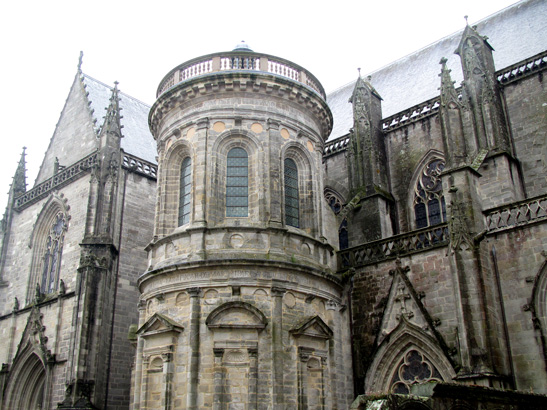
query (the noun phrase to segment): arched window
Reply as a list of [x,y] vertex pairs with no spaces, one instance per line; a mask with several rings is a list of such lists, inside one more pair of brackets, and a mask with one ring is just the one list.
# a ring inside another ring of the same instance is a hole
[[65,215],[63,212],[58,212],[56,215],[45,240],[45,247],[42,256],[43,263],[42,266],[42,275],[40,281],[40,292],[44,294],[51,293],[56,289],[62,251],[64,236],[67,227],[67,223]]
[[189,223],[190,212],[191,184],[191,161],[190,157],[186,157],[183,161],[181,166],[180,179],[179,209],[178,218],[178,225],[181,226]]
[[429,162],[424,168],[416,183],[414,199],[414,207],[416,226],[418,229],[446,222],[446,208],[442,188],[441,174],[445,166],[444,160],[436,158]]
[[[330,190],[325,190],[325,196],[326,200],[333,212],[337,215],[340,213],[343,208],[342,201],[339,196]],[[339,235],[339,244],[340,250],[349,248],[349,240],[347,226],[347,218],[344,218],[340,224],[338,233]]]
[[299,227],[299,201],[298,178],[298,170],[295,162],[291,158],[286,158],[284,162],[284,177],[285,199],[285,224],[290,226]]
[[248,154],[243,148],[233,148],[228,152],[227,161],[226,201],[226,217],[248,217]]

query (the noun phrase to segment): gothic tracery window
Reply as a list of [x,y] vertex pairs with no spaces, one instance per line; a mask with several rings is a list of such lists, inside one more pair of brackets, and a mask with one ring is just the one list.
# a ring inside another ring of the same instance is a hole
[[284,162],[284,176],[285,198],[285,223],[290,226],[299,227],[299,200],[298,177],[298,171],[295,161],[287,157]]
[[442,188],[441,174],[445,166],[445,162],[441,159],[436,158],[429,162],[423,169],[419,177],[414,190],[414,207],[416,226],[417,229],[435,225],[446,222],[446,208]]
[[45,248],[43,255],[42,274],[40,284],[40,292],[46,294],[55,291],[57,284],[64,237],[64,235],[67,229],[67,223],[65,214],[62,212],[58,212],[48,233]]
[[248,153],[242,148],[233,148],[228,152],[227,159],[226,203],[226,217],[248,217]]
[[180,181],[179,208],[178,225],[181,226],[188,223],[190,215],[191,184],[191,161],[190,157],[186,157],[181,164]]
[[443,381],[443,380],[439,372],[421,353],[416,350],[411,350],[406,353],[403,359],[400,363],[391,381],[391,392],[397,394],[410,394],[411,386],[415,384],[419,384],[432,381]]
[[[325,198],[327,201],[333,212],[337,215],[340,213],[343,207],[342,201],[338,195],[329,190],[325,190]],[[349,241],[347,225],[347,218],[344,218],[341,223],[338,230],[339,240],[339,246],[341,250],[349,248]]]

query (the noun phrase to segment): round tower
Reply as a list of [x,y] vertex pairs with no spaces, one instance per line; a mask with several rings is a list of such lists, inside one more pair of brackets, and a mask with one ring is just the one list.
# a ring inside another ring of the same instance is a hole
[[336,266],[333,244],[326,238],[337,237],[337,228],[323,195],[322,147],[332,128],[332,115],[326,103],[323,87],[309,71],[287,60],[253,51],[243,43],[232,51],[208,55],[188,61],[171,70],[161,82],[148,121],[158,145],[159,171],[154,240],[149,246],[149,268],[138,280],[141,293],[138,346],[133,397],[135,408],[201,408],[228,409],[347,408],[352,397],[351,367],[348,318],[339,278],[335,276]]

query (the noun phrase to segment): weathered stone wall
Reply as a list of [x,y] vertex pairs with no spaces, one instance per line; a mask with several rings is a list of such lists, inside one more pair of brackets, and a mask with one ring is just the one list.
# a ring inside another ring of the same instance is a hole
[[[62,208],[66,207],[69,218],[68,225],[64,238],[63,251],[59,274],[59,280],[63,280],[66,286],[67,292],[73,291],[76,285],[76,276],[80,255],[80,244],[83,238],[87,206],[87,192],[89,188],[89,175],[86,175],[18,213],[14,213],[3,277],[9,284],[7,288],[0,288],[0,298],[1,314],[6,314],[11,311],[15,296],[19,301],[21,308],[32,302],[36,283],[30,283],[31,270],[34,253],[39,243],[45,241],[46,237],[39,237],[38,232],[35,227],[41,212],[51,205]],[[31,296],[31,300],[27,299],[27,295]],[[40,278],[40,273],[34,276]],[[32,236],[34,231],[36,237]]]
[[[547,249],[547,225],[539,223],[510,229],[488,235],[486,245],[490,258],[496,261],[496,268],[499,273],[501,287],[506,314],[513,365],[516,377],[516,388],[520,390],[532,390],[536,392],[545,394],[547,382],[546,362],[542,345],[541,333],[545,334],[545,319],[541,316],[538,321],[534,319],[534,303],[532,299],[534,286],[539,280],[546,260],[545,253]],[[495,248],[495,258],[491,253]],[[541,293],[545,291],[538,289]]]
[[[372,360],[378,342],[377,338],[386,330],[381,325],[384,316],[390,290],[394,279],[390,271],[395,270],[397,266],[395,260],[391,259],[377,264],[365,266],[357,269],[353,278],[351,302],[353,322],[354,342],[356,373],[363,376],[357,382],[360,388],[364,388],[364,375]],[[401,258],[401,266],[411,268],[406,275],[409,280],[431,318],[436,321],[436,327],[449,348],[456,348],[456,330],[457,324],[455,291],[446,247],[441,247],[436,249],[428,250]],[[419,311],[413,311],[413,317],[408,320],[418,326],[424,326],[424,319]]]
[[[142,393],[141,409],[154,408],[155,394],[159,397],[165,388],[160,379],[153,376],[154,354],[162,343],[172,343],[172,391],[174,408],[184,408],[189,391],[188,375],[193,309],[191,300],[184,288],[199,284],[199,356],[198,408],[213,407],[215,400],[251,405],[249,385],[257,382],[256,403],[260,409],[271,405],[276,383],[283,386],[283,408],[296,408],[298,401],[298,386],[304,379],[313,382],[308,386],[309,394],[324,397],[327,408],[332,408],[335,401],[340,408],[347,408],[352,398],[351,361],[348,349],[349,333],[346,323],[348,310],[343,308],[340,287],[326,279],[299,272],[292,272],[281,265],[268,268],[257,263],[236,270],[214,267],[147,276],[141,284],[142,298],[146,307],[144,319],[148,320],[158,313],[167,317],[183,329],[177,337],[159,342],[151,335],[141,335],[145,340],[141,355],[148,356],[148,371],[142,370],[143,379],[153,383],[151,387],[137,380],[136,384],[149,389],[147,394]],[[213,311],[234,303],[251,305],[265,315],[264,329],[244,328],[255,323],[249,313],[235,304],[219,324],[210,318]],[[315,326],[300,334],[296,331],[313,317],[318,317],[332,329],[332,338],[322,332],[320,327]],[[320,372],[313,375],[300,374],[302,359],[306,363],[315,357],[319,358]],[[256,349],[258,359],[256,375],[252,375],[252,358],[247,354],[248,349]],[[220,383],[216,375],[219,371],[225,376],[222,399],[218,395]],[[321,389],[315,384],[315,376],[321,379]],[[273,369],[282,364],[281,373]],[[310,357],[301,355],[304,348]],[[283,284],[282,291],[274,287]],[[275,326],[281,326],[279,334]]]
[[111,350],[110,355],[107,403],[109,409],[127,409],[130,401],[130,369],[134,362],[135,350],[129,339],[129,329],[131,325],[138,325],[138,306],[139,295],[137,284],[138,277],[147,267],[147,254],[144,249],[153,238],[153,219],[156,196],[156,181],[124,169],[122,174],[125,179],[122,190],[124,197],[119,200],[122,209],[120,225],[121,233],[121,242],[119,248],[119,263]]
[[546,72],[542,71],[504,86],[504,94],[515,153],[521,164],[522,175],[527,196],[532,197],[546,193],[547,188],[547,159],[547,148],[545,128],[547,121],[547,111],[545,105],[547,98],[547,88],[544,78]]

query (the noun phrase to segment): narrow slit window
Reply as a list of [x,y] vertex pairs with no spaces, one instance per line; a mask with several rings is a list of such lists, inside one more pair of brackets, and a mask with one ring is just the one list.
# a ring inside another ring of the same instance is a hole
[[186,157],[181,164],[180,183],[179,208],[178,225],[181,226],[189,223],[190,213],[191,187],[191,161],[190,157]]
[[285,197],[285,223],[290,226],[299,227],[299,202],[298,179],[298,170],[295,163],[292,159],[288,158],[284,162],[284,175]]
[[248,217],[248,154],[243,148],[234,148],[229,151],[227,158],[227,170],[226,193],[226,217]]

